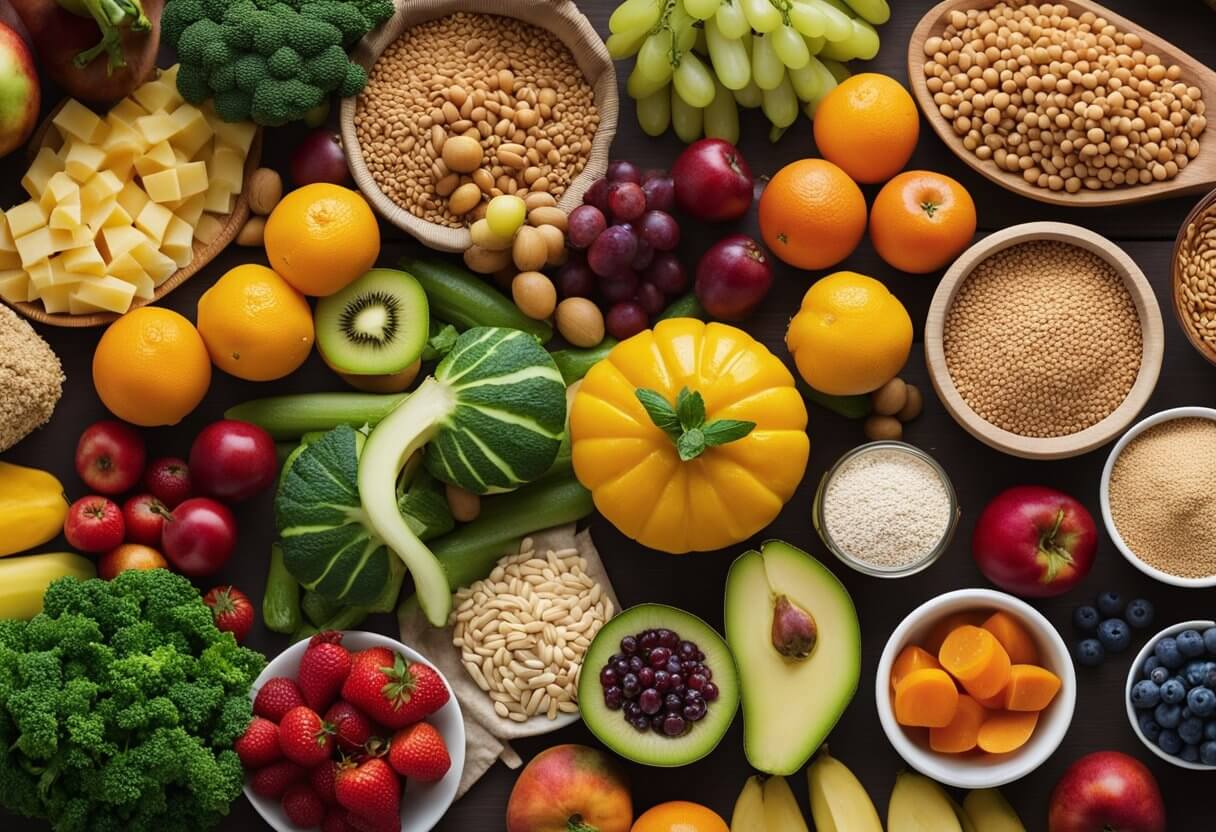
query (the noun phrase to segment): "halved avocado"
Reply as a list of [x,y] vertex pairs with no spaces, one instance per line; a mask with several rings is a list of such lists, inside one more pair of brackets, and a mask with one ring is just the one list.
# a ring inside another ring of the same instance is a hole
[[[745,752],[753,768],[772,774],[789,775],[801,768],[826,738],[853,697],[859,684],[861,646],[860,627],[851,596],[832,572],[810,555],[782,541],[767,541],[759,551],[747,551],[732,564],[727,577],[725,600],[726,635],[741,675]],[[774,614],[781,615],[778,627],[774,628]]]
[[[663,604],[641,604],[621,612],[598,632],[585,656],[579,682],[579,707],[583,720],[593,734],[611,750],[625,758],[645,765],[671,767],[686,765],[704,757],[716,747],[732,723],[739,704],[738,676],[730,649],[720,635],[704,621],[688,612]],[[611,656],[619,652],[622,638],[661,628],[672,630],[682,639],[694,642],[705,655],[703,662],[712,672],[712,680],[719,690],[718,699],[709,705],[706,715],[681,736],[673,738],[658,734],[651,730],[642,733],[626,722],[621,710],[611,710],[605,704],[599,674]]]

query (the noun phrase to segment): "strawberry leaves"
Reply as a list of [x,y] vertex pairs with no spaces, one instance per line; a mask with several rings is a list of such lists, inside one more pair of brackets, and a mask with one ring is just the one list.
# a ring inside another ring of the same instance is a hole
[[658,392],[645,388],[636,389],[635,395],[654,424],[671,438],[682,461],[686,462],[696,458],[709,448],[734,442],[748,435],[756,426],[756,422],[724,418],[706,423],[707,415],[704,400],[700,393],[684,387],[679,392],[674,407]]

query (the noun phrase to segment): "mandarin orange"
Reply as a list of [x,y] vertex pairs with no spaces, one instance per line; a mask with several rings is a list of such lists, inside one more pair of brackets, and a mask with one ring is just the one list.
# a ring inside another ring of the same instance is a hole
[[970,195],[960,183],[950,177],[930,171],[908,171],[895,176],[880,191],[871,207],[870,236],[877,253],[892,267],[908,273],[923,274],[940,270],[959,255],[972,239],[977,225],[975,204]]
[[913,98],[899,82],[888,76],[876,73],[864,73],[850,77],[825,96],[815,113],[813,127],[816,145],[821,155],[839,166],[855,181],[867,184],[883,182],[902,170],[914,151],[919,133],[919,114]]
[[783,261],[798,268],[812,270],[827,268],[848,257],[860,242],[866,226],[866,201],[857,185],[838,166],[821,159],[803,159],[785,166],[769,181],[760,198],[758,211],[761,233],[770,250]]

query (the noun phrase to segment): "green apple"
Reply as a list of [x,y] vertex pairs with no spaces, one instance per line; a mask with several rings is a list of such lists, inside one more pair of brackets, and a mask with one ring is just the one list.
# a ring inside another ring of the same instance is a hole
[[37,72],[29,49],[23,39],[10,26],[0,23],[0,156],[7,155],[25,142],[36,125],[40,104],[40,87]]

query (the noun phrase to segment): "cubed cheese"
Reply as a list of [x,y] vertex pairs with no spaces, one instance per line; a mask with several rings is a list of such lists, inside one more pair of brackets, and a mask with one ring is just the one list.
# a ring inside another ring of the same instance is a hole
[[29,265],[25,269],[30,278],[31,286],[41,291],[53,284],[54,277],[51,264],[48,258]]
[[243,156],[231,147],[218,146],[207,166],[210,181],[217,182],[230,193],[240,193],[242,185],[244,160]]
[[46,188],[48,182],[53,175],[63,169],[63,164],[54,151],[46,147],[42,147],[21,181],[21,185],[32,199],[38,200]]
[[152,110],[146,109],[132,97],[128,97],[121,100],[108,111],[106,119],[112,126],[114,121],[121,121],[133,129],[138,118],[148,115]]
[[164,254],[173,259],[178,268],[185,268],[193,259],[193,227],[178,217],[173,216],[161,242],[161,249]]
[[77,141],[71,148],[65,160],[65,169],[68,175],[78,183],[82,183],[86,181],[100,169],[106,157],[106,153],[101,147]]
[[152,279],[155,286],[159,286],[173,274],[177,271],[177,265],[173,260],[161,252],[155,243],[145,237],[144,243],[133,248],[130,253]]
[[219,235],[224,227],[224,223],[219,220],[215,215],[206,213],[199,218],[195,224],[195,228],[194,235],[196,239],[205,245],[210,245]]
[[39,299],[43,304],[46,311],[51,314],[61,314],[71,312],[70,303],[70,295],[75,288],[75,284],[61,284],[49,286],[40,291]]
[[105,169],[115,174],[124,183],[131,180],[135,176],[134,162],[139,154],[133,150],[116,151],[107,154],[104,164]]
[[108,184],[98,176],[94,176],[80,187],[80,198],[83,209],[86,215],[92,212],[98,205],[115,198],[109,191]]
[[122,191],[125,182],[110,170],[101,170],[89,181],[91,182],[95,179],[99,180],[99,186],[107,195],[116,196]]
[[181,150],[190,158],[194,158],[200,149],[211,139],[213,132],[202,112],[197,108],[188,104],[183,104],[172,114],[171,118],[177,128],[171,140],[175,147]]
[[183,198],[205,193],[208,187],[207,169],[205,163],[201,161],[187,163],[177,168],[177,175],[180,191]]
[[232,210],[234,197],[231,192],[222,184],[212,180],[206,193],[204,206],[206,211],[222,215],[228,215]]
[[242,158],[248,154],[257,129],[256,125],[250,121],[236,122],[225,122],[217,117],[210,120],[210,124],[217,137],[221,142],[234,148],[239,152]]
[[86,246],[70,249],[59,256],[67,270],[75,273],[101,275],[107,273],[106,264],[95,244],[91,243]]
[[110,208],[108,214],[104,217],[101,227],[118,227],[132,225],[135,219],[119,204],[116,201]]
[[139,299],[150,300],[154,299],[155,288],[156,288],[152,278],[145,273],[137,276],[133,279],[128,281],[134,286],[134,297]]
[[91,243],[95,238],[91,230],[83,225],[73,229],[50,228],[52,250],[57,253]]
[[49,218],[49,214],[38,202],[28,201],[11,208],[5,214],[11,234],[15,240],[46,224]]
[[176,167],[178,162],[172,147],[168,141],[163,141],[149,147],[142,156],[135,158],[134,168],[141,176],[145,176]]
[[91,110],[76,100],[70,98],[65,101],[64,105],[51,121],[66,136],[70,136],[83,142],[92,142],[102,127],[102,120]]
[[18,269],[22,267],[20,256],[16,252],[0,251],[0,270],[5,270]]
[[8,219],[4,214],[0,213],[0,251],[7,252],[16,252],[15,242],[9,227]]
[[192,227],[196,226],[202,217],[205,206],[205,194],[199,193],[184,200],[178,207],[174,209],[174,213]]
[[171,109],[181,101],[175,86],[171,86],[162,79],[158,79],[143,84],[134,90],[132,97],[149,113]]
[[54,174],[50,179],[40,201],[41,208],[48,213],[56,205],[68,202],[80,203],[79,185],[63,170]]
[[51,258],[49,262],[52,274],[52,285],[59,285],[80,283],[79,282],[88,275],[73,272],[67,265],[62,254]]
[[174,216],[168,208],[155,202],[149,201],[135,219],[135,226],[146,234],[159,246],[163,242],[170,223]]
[[147,273],[140,263],[134,258],[131,252],[127,252],[112,261],[106,270],[107,273],[126,281],[134,283],[141,276],[147,277]]
[[144,206],[149,200],[147,195],[135,182],[127,181],[117,196],[118,203],[131,216],[137,216]]
[[176,130],[175,126],[169,114],[162,112],[156,112],[136,119],[136,127],[149,144],[156,144],[170,138]]
[[56,206],[52,210],[48,226],[53,229],[60,229],[73,230],[79,228],[83,222],[80,202],[78,193],[76,201],[71,203],[66,202]]
[[26,302],[30,292],[30,283],[28,275],[23,269],[11,270],[0,271],[0,298],[10,303]]
[[[96,235],[106,224],[113,211],[119,208],[115,197],[109,197],[100,201],[88,203],[83,207],[82,221]],[[131,222],[129,218],[126,223],[114,223],[130,225]]]
[[32,265],[53,255],[57,251],[52,236],[52,229],[44,226],[16,238],[16,246],[24,268],[29,269]]
[[103,252],[109,262],[113,262],[116,258],[140,245],[148,239],[143,232],[132,226],[103,228],[99,237],[105,248]]
[[155,202],[168,202],[180,199],[182,195],[176,169],[169,169],[141,177],[142,183],[149,198]]

